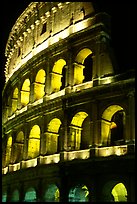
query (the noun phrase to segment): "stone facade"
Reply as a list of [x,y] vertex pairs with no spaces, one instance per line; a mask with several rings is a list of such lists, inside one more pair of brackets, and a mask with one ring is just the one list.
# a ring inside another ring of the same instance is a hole
[[3,114],[2,118],[3,122],[2,149],[2,196],[3,201],[49,201],[62,202],[73,201],[84,202],[113,201],[135,201],[134,182],[135,110],[135,80],[134,71],[115,75],[116,64],[114,60],[113,51],[110,45],[111,38],[110,33],[110,16],[105,13],[96,13],[92,2],[32,2],[17,20],[11,31],[6,47],[6,52],[7,60],[5,68],[6,83],[3,92]]

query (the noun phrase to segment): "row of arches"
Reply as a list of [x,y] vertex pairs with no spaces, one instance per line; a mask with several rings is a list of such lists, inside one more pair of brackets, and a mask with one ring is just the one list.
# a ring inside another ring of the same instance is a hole
[[[83,48],[85,49],[80,50],[75,59],[73,64],[73,68],[69,67],[69,66],[65,59],[61,58],[56,61],[53,65],[53,67],[51,71],[47,71],[47,69],[41,68],[36,72],[35,70],[32,76],[32,73],[24,79],[23,77],[23,80],[19,86],[19,80],[11,92],[8,97],[8,100],[4,103],[7,104],[6,111],[8,112],[4,114],[5,118],[5,115],[10,116],[16,112],[19,109],[28,105],[28,104],[38,100],[44,97],[44,95],[48,94],[48,95],[62,90],[69,85],[71,80],[72,85],[76,85],[90,81],[92,81],[93,77],[93,55],[92,51],[88,48]],[[74,69],[72,70],[70,72],[70,69]]]
[[[17,33],[16,26],[14,25],[12,34],[9,38],[8,45],[6,50],[9,55],[9,60],[7,60],[7,74],[10,74],[14,72],[13,66],[17,67],[21,62],[22,58],[26,57],[34,48],[40,45],[39,50],[41,46],[46,40],[46,44],[51,45],[58,41],[67,37],[71,34],[83,29],[91,24],[89,21],[85,25],[82,21],[90,17],[89,15],[94,11],[93,7],[91,3],[87,2],[67,2],[56,4],[56,6],[50,9],[50,11],[45,10],[45,2],[37,2],[37,7],[33,1],[31,10],[32,14],[30,20],[29,17],[30,13],[28,14],[23,13],[26,16],[22,23],[20,20],[17,24],[19,29]],[[23,26],[23,33],[19,31],[25,22],[25,32]],[[35,16],[37,10],[38,14],[39,15]],[[45,15],[38,16],[42,14],[42,13]],[[71,11],[70,13],[65,11]],[[33,12],[33,7],[35,8]]]
[[[67,150],[74,151],[76,150],[87,149],[96,143],[96,145],[110,146],[117,145],[124,143],[125,139],[124,131],[125,123],[125,111],[121,106],[117,105],[112,105],[105,109],[100,120],[101,129],[99,138],[94,140],[94,134],[93,130],[95,124],[91,121],[91,117],[88,113],[84,111],[80,111],[76,113],[72,118],[68,127],[66,131],[63,121],[59,118],[55,117],[48,122],[47,127],[44,127],[44,131],[42,125],[38,125],[36,122],[33,126],[29,127],[27,134],[25,133],[23,129],[18,132],[12,134],[7,136],[4,148],[3,156],[4,166],[6,166],[10,163],[17,163],[23,160],[26,151],[27,153],[27,158],[24,159],[30,159],[38,157],[40,154],[47,155],[51,155],[59,152],[64,150],[64,146],[67,146]],[[65,139],[65,132],[67,131],[67,139]]]
[[[105,184],[103,189],[102,192],[102,201],[107,202],[127,202],[127,190],[124,184],[120,182],[115,183],[114,181],[109,181],[109,182]],[[44,192],[42,196],[42,198],[38,198],[36,190],[34,187],[29,187],[26,191],[24,197],[23,202],[35,202],[39,201],[48,202],[60,202],[60,191],[59,187],[55,184],[49,184]],[[84,184],[78,184],[78,185],[71,187],[68,193],[68,202],[90,202],[91,199],[92,201],[92,195],[89,195],[94,193],[94,190],[90,189]],[[17,202],[20,201],[20,193],[18,189],[15,189],[12,193],[10,200],[13,202]],[[2,196],[2,202],[6,202],[7,198],[7,194],[5,191]]]

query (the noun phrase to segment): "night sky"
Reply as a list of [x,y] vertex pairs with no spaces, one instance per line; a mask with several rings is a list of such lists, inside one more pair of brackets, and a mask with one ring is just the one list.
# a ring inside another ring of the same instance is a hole
[[[136,5],[134,0],[126,1],[121,0],[117,1],[111,0],[93,0],[93,4],[94,2],[96,7],[97,6],[99,11],[105,11],[109,14],[111,15],[111,23],[112,27],[111,31],[112,45],[119,68],[120,67],[122,73],[124,70],[131,69],[135,69],[136,39],[136,18]],[[9,33],[16,20],[30,2],[28,1],[4,1],[6,2],[2,2],[2,6],[1,8],[3,11],[1,15],[1,21],[2,19],[1,28],[2,33],[1,42],[2,44],[1,49],[1,53],[0,57],[1,67],[2,75],[1,73],[2,78],[1,83],[2,81],[2,88],[4,84],[4,81],[3,72],[5,65],[6,59],[4,56],[5,49],[7,40],[8,40]]]

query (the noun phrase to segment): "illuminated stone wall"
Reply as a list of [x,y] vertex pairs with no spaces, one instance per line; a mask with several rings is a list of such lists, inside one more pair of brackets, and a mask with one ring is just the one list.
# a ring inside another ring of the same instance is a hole
[[[54,2],[56,3],[42,2],[32,2],[28,7],[23,13],[17,20],[10,33],[6,48],[7,61],[6,70],[6,75],[7,77],[13,73],[17,66],[20,66],[21,61],[32,51],[32,57],[37,51],[38,46],[44,41],[49,40],[47,43],[49,47],[51,43],[54,44],[54,39],[56,37],[55,42],[60,40],[68,36],[72,33],[77,32],[77,30],[70,32],[69,27],[74,24],[82,22],[84,18],[86,18],[90,15],[91,17],[94,10],[91,3],[85,2],[87,3],[79,2],[80,3],[75,2],[69,3],[71,2],[60,3]],[[89,24],[84,26],[86,27],[90,25]],[[73,26],[72,29],[73,31]]]
[[[110,17],[105,13],[96,13],[91,2],[32,2],[21,15],[17,20],[11,31],[6,47],[6,52],[7,60],[5,68],[6,82],[3,92],[2,109],[2,151],[3,201],[46,201],[60,201],[67,202],[76,201],[80,202],[91,201],[112,201],[112,196],[115,201],[134,201],[134,184],[132,175],[129,177],[128,173],[133,171],[132,167],[134,158],[135,146],[135,83],[134,72],[119,74],[115,75],[115,67],[112,61],[110,43],[111,39],[110,32]],[[118,170],[114,171],[116,166],[118,166]]]

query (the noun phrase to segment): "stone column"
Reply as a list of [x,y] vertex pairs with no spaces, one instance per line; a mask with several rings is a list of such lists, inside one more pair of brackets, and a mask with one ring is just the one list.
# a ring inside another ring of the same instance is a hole
[[92,108],[93,122],[93,141],[92,145],[95,146],[99,144],[101,132],[100,124],[100,120],[98,118],[98,106],[97,108],[98,104],[97,101],[94,101],[93,105],[92,103]]
[[132,91],[128,93],[128,108],[129,106],[128,112],[128,116],[126,118],[126,140],[127,142],[131,142],[135,141],[135,98],[134,94],[135,95],[134,91]]
[[62,111],[63,109],[63,117],[62,115],[63,119],[63,122],[61,126],[62,126],[62,132],[61,130],[62,135],[60,136],[62,136],[61,141],[61,151],[67,151],[68,149],[68,136],[69,138],[68,133],[68,112],[66,108],[66,103],[67,103],[66,99],[63,99],[62,103],[63,103],[62,107],[63,105]]
[[83,70],[85,66],[84,66],[81,64],[79,64],[75,62],[74,64],[73,62],[74,70],[74,85],[77,84],[78,84],[82,83],[84,79]]
[[67,87],[69,83],[67,82],[69,82],[68,77],[68,66],[66,65],[64,66],[65,70],[65,87]]
[[28,147],[29,133],[29,128],[28,130],[29,124],[27,123],[28,122],[24,123],[23,128],[24,126],[24,131],[23,129],[24,135],[24,145],[23,156],[23,160],[26,160],[27,159],[28,151]]
[[50,70],[50,63],[48,59],[46,66],[47,66],[45,70],[46,70],[46,74],[45,87],[45,94],[44,99],[45,97],[45,96],[50,94],[51,92],[51,76],[49,68]]
[[18,93],[18,100],[17,109],[20,110],[22,106],[21,103],[21,90],[22,86],[21,88],[21,82],[19,82]]
[[96,75],[100,77],[100,76],[112,73],[115,71],[113,69],[111,55],[108,53],[110,52],[109,45],[109,38],[108,34],[102,31],[102,33],[101,33],[97,36],[95,40],[96,42],[95,47],[96,45],[95,50],[95,64],[93,73],[93,77],[96,76]]
[[30,77],[30,92],[29,99],[29,103],[33,103],[35,100],[34,91],[35,79],[35,75],[34,77],[35,73],[36,72],[32,73],[32,75]]

